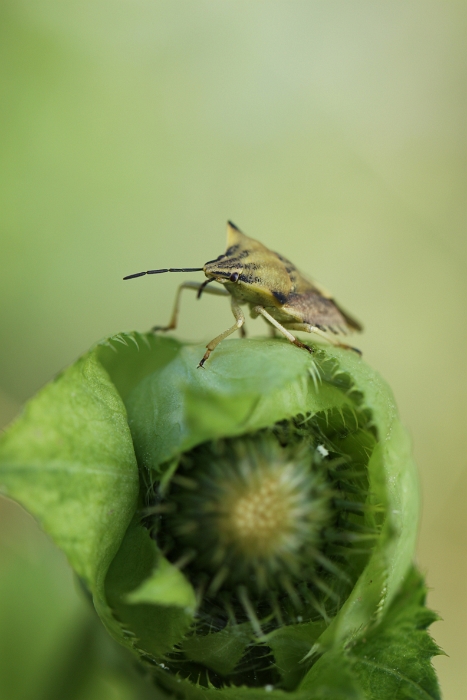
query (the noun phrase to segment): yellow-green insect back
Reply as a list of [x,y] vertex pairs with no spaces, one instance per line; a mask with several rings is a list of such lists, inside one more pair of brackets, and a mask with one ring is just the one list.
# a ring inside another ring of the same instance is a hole
[[[216,346],[225,338],[238,329],[243,337],[245,318],[240,305],[249,304],[252,319],[262,315],[271,325],[274,334],[274,328],[292,343],[310,352],[314,351],[295,337],[290,331],[301,331],[321,335],[334,344],[356,350],[339,342],[327,333],[337,335],[362,330],[362,325],[341,308],[327,291],[315,282],[304,277],[290,261],[281,255],[270,250],[258,241],[245,235],[231,222],[227,224],[227,249],[225,253],[208,262],[201,268],[174,268],[153,270],[129,275],[123,279],[130,279],[148,274],[158,274],[168,272],[182,272],[203,271],[208,279],[201,283],[188,281],[181,284],[178,290],[171,319],[167,326],[155,326],[153,331],[165,331],[175,329],[177,324],[181,290],[185,288],[198,290],[198,299],[204,291],[212,294],[231,297],[231,306],[235,321],[234,325],[209,342],[205,353],[199,364],[202,368]],[[212,282],[218,282],[223,288],[207,287]]]

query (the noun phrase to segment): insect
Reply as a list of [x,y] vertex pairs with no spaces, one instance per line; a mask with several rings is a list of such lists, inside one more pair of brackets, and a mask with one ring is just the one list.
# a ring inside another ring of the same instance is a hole
[[[271,326],[272,334],[279,332],[295,345],[312,353],[313,349],[294,336],[290,331],[301,331],[317,334],[324,337],[333,344],[353,350],[360,354],[359,350],[343,344],[329,334],[337,335],[362,330],[361,324],[340,307],[328,292],[315,282],[302,275],[292,263],[281,255],[270,250],[258,241],[247,236],[229,221],[227,225],[227,251],[215,259],[207,262],[201,268],[177,268],[150,270],[126,276],[126,280],[146,275],[170,272],[192,272],[203,271],[208,279],[201,283],[189,281],[183,282],[178,289],[171,319],[167,326],[155,326],[153,332],[176,329],[182,289],[195,289],[199,299],[203,292],[231,297],[231,306],[235,321],[234,325],[216,337],[207,344],[205,353],[198,366],[202,368],[212,352],[221,341],[237,330],[245,337],[244,325],[245,317],[240,305],[249,304],[251,318],[262,316]],[[207,287],[213,282],[219,282],[223,287]]]

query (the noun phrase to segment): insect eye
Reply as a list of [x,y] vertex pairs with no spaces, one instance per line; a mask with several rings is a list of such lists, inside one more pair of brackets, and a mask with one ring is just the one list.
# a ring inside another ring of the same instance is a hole
[[237,281],[239,277],[239,273],[237,272],[235,272],[231,274],[229,280],[232,282],[237,282]]

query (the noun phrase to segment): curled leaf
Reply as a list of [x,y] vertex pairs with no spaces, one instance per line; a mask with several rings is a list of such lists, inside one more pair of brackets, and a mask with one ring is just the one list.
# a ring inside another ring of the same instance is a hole
[[[169,339],[135,333],[116,336],[100,343],[35,397],[0,442],[0,488],[32,512],[66,555],[93,598],[96,611],[113,637],[134,652],[152,672],[155,682],[167,692],[190,698],[224,695],[247,699],[270,693],[295,700],[326,697],[372,698],[376,690],[366,678],[368,665],[359,652],[365,642],[383,666],[389,657],[377,640],[391,638],[391,662],[397,669],[397,639],[402,620],[394,613],[412,565],[418,516],[418,488],[407,435],[400,423],[391,392],[382,379],[353,353],[323,346],[312,356],[278,339],[225,341],[203,371],[196,368],[202,349]],[[426,652],[415,680],[436,698],[435,682],[426,669],[433,652],[423,631]],[[413,606],[403,624],[415,627],[418,613]],[[417,640],[406,651],[416,657],[420,647]]]

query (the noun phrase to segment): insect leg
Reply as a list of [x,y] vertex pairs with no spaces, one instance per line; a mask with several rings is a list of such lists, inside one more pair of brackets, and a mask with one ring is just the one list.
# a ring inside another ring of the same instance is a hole
[[256,314],[260,314],[270,323],[283,335],[292,343],[297,346],[307,350],[308,352],[313,353],[313,349],[304,344],[293,335],[282,325],[268,313],[264,307],[258,305],[253,308],[253,310]]
[[324,338],[331,344],[335,346],[354,351],[359,355],[363,354],[359,349],[349,345],[340,342],[335,338],[329,335],[324,331],[311,324],[301,323],[285,323],[285,327],[292,330],[296,330],[303,331],[309,333],[314,333]]
[[[160,331],[164,332],[175,329],[177,325],[181,293],[183,289],[192,289],[198,291],[204,283],[185,281],[179,286],[176,294],[174,306],[170,322],[167,326],[154,326],[152,329],[153,332]],[[222,296],[229,296],[229,293],[222,287],[211,287],[203,289],[205,293]]]
[[241,329],[245,321],[245,317],[242,310],[236,301],[232,297],[231,308],[236,320],[235,324],[227,330],[222,333],[209,342],[206,347],[207,349],[198,366],[199,367],[204,367],[204,365],[211,353],[222,340],[236,331]]

